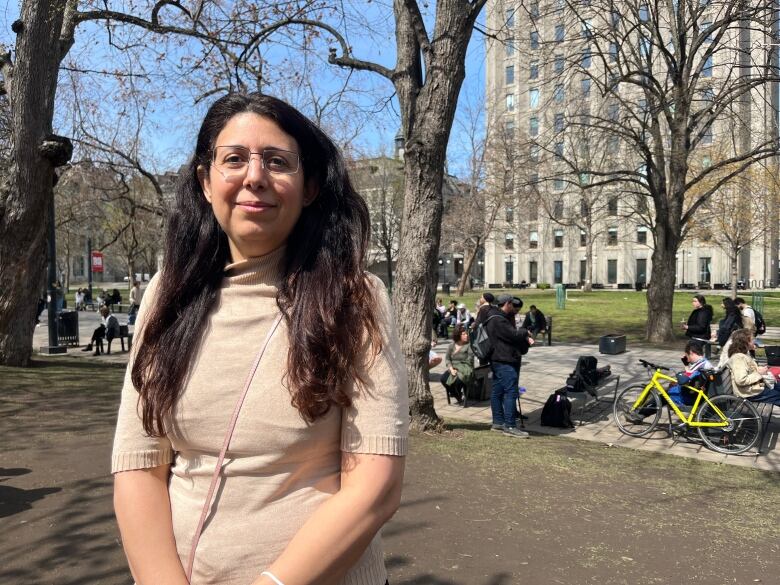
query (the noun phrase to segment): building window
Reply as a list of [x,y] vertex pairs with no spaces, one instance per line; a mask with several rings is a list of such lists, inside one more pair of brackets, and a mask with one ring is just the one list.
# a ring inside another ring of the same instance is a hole
[[648,5],[641,5],[639,9],[639,17],[641,21],[645,22],[649,20],[649,9]]
[[593,30],[592,21],[589,19],[582,21],[581,26],[581,34],[582,38],[588,39],[592,38],[593,34]]
[[510,65],[505,67],[505,71],[506,83],[508,85],[510,85],[514,83],[514,65]]
[[607,210],[609,216],[616,216],[618,213],[618,196],[612,196],[608,198]]
[[612,135],[607,138],[607,153],[614,154],[618,152],[619,148],[619,140],[617,136]]
[[616,103],[610,103],[608,106],[607,115],[608,119],[612,121],[618,121],[619,117],[619,105]]
[[704,169],[711,167],[712,163],[711,157],[708,155],[704,155],[702,158],[702,165]]
[[562,74],[564,70],[564,57],[561,55],[556,55],[554,61],[554,70],[556,74]]
[[712,22],[708,21],[704,21],[706,22],[702,22],[700,29],[702,33],[706,33],[704,41],[709,44],[713,42],[714,38],[713,37],[712,31],[706,32],[712,25]]
[[529,120],[529,136],[536,137],[539,133],[539,121],[537,117],[531,117]]
[[515,25],[515,10],[516,9],[512,8],[506,10],[506,26],[509,28],[513,28]]
[[506,207],[505,210],[505,218],[507,223],[513,223],[514,219],[514,208],[512,207]]
[[564,233],[562,229],[555,229],[553,233],[554,237],[554,248],[562,248],[563,246]]
[[511,283],[514,282],[514,270],[513,261],[510,256],[505,262],[505,282]]
[[559,24],[555,26],[555,33],[554,31],[555,38],[555,42],[559,43],[564,41],[565,37],[565,29],[563,24]]
[[533,49],[538,49],[539,47],[539,35],[537,31],[531,31],[530,34],[530,48]]
[[556,113],[554,119],[554,129],[556,133],[563,132],[565,126],[564,113]]
[[607,245],[614,246],[618,244],[618,228],[615,226],[608,228],[607,237]]
[[610,59],[608,59],[612,62],[616,62],[617,61],[618,53],[618,46],[616,43],[612,42],[609,46],[609,55]]
[[531,88],[533,89],[529,89],[529,105],[530,109],[538,109],[539,105],[540,90],[536,88]]
[[505,53],[506,57],[512,57],[515,53],[515,43],[514,39],[509,39],[506,41],[505,48]]
[[556,191],[561,191],[563,190],[565,185],[564,180],[563,178],[557,177],[553,179],[553,189]]
[[648,231],[647,227],[641,226],[637,228],[637,243],[642,244],[647,244],[647,235]]
[[538,265],[536,261],[529,261],[529,282],[533,284],[538,283]]
[[[561,219],[563,215],[563,202],[560,198],[554,203],[553,214],[553,219]],[[561,230],[561,235],[563,233]]]
[[591,83],[591,78],[583,78],[581,81],[581,90],[583,97],[587,98],[590,97]]
[[580,260],[580,284],[584,284],[586,282],[587,278],[587,261],[585,260]]
[[534,144],[530,146],[530,160],[533,162],[538,163],[540,159],[540,149],[539,145]]
[[704,131],[702,135],[701,143],[704,145],[711,145],[713,142],[713,134],[712,127],[710,124]]
[[608,259],[607,262],[607,280],[608,284],[617,284],[617,259]]
[[586,69],[590,67],[592,63],[592,59],[591,48],[587,46],[582,52],[581,62],[581,66]]
[[537,231],[531,231],[529,234],[529,248],[533,249],[537,249],[538,247],[538,242],[539,240]]
[[509,111],[513,111],[514,109],[514,94],[507,94],[506,97],[506,110]]
[[587,186],[590,182],[590,177],[589,173],[584,172],[580,172],[578,176],[579,186],[583,187]]
[[564,144],[561,140],[561,142],[556,142],[554,145],[554,153],[555,157],[559,159],[563,158],[564,148]]
[[621,20],[621,16],[619,12],[617,10],[613,10],[611,13],[611,22],[613,27],[617,27],[619,24]]
[[540,14],[539,3],[538,1],[535,1],[530,4],[529,12],[531,17],[534,18],[538,18]]
[[538,79],[539,71],[538,61],[533,61],[530,63],[529,70],[529,79],[533,80]]
[[700,257],[699,260],[699,282],[707,283],[711,283],[712,278],[711,271],[711,257]]
[[588,216],[590,212],[589,206],[586,200],[582,199],[580,203],[580,213],[582,217],[588,217]]
[[713,55],[709,55],[706,59],[704,65],[702,69],[702,78],[711,78],[713,74]]
[[515,122],[513,118],[507,118],[505,121],[505,131],[508,138],[513,138],[514,134],[515,124]]
[[580,230],[580,246],[584,248],[587,244],[587,236],[586,231],[582,230]]
[[554,89],[553,97],[555,102],[559,103],[563,102],[565,97],[564,86],[563,84],[557,84]]
[[506,233],[505,236],[505,248],[508,249],[514,249],[514,234],[512,233]]
[[553,261],[553,280],[555,284],[562,284],[563,280],[563,262],[559,260]]

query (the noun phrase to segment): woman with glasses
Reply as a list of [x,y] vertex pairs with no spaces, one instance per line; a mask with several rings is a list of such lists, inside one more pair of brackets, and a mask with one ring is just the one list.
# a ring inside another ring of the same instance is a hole
[[389,299],[380,281],[363,270],[369,235],[368,207],[352,187],[340,152],[323,132],[292,107],[272,97],[254,94],[225,96],[211,106],[200,129],[194,154],[178,183],[175,207],[168,221],[163,269],[148,285],[136,322],[137,338],[123,388],[112,461],[115,478],[115,509],[130,567],[137,584],[316,584],[383,585],[387,579],[378,531],[399,506],[407,442],[408,402],[404,361],[400,351]]

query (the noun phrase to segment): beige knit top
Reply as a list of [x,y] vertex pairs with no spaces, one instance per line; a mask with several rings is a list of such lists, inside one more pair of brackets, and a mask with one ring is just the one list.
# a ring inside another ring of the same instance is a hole
[[[215,493],[213,515],[207,520],[198,546],[191,584],[248,585],[277,558],[314,510],[339,489],[341,452],[406,455],[409,416],[406,375],[389,300],[381,281],[371,276],[384,347],[368,371],[366,387],[350,387],[353,404],[349,409],[334,408],[324,417],[309,425],[292,405],[290,391],[282,384],[289,343],[283,320],[264,355],[243,406],[223,466],[223,477]],[[203,326],[206,332],[189,377],[162,439],[146,437],[138,413],[138,394],[130,379],[131,361],[124,382],[112,458],[112,473],[172,464],[169,487],[174,531],[179,554],[184,566],[214,468],[236,400],[240,394],[250,365],[278,311],[275,300],[284,248],[269,255],[227,266],[218,304]],[[345,585],[383,585],[386,577],[379,534],[341,582]],[[148,308],[155,300],[156,282],[154,278],[142,300],[136,327],[142,328]]]

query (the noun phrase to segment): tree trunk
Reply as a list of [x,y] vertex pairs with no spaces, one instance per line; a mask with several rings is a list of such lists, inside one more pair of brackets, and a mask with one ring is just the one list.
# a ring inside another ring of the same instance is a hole
[[674,228],[662,222],[658,222],[656,228],[656,245],[652,255],[652,265],[651,280],[648,286],[647,295],[648,313],[646,331],[648,341],[655,343],[665,343],[674,340],[672,324],[672,313],[674,294],[676,254],[679,243],[679,236],[673,232]]
[[462,276],[461,277],[457,291],[457,296],[460,297],[464,294],[466,286],[470,277],[471,271],[481,242],[478,239],[476,243],[472,248],[468,250],[466,258],[464,263]]
[[583,291],[588,292],[592,292],[593,272],[593,248],[592,237],[588,234],[586,245],[586,281],[583,287]]
[[59,40],[66,0],[24,0],[21,9],[22,32],[18,33],[12,79],[6,81],[12,111],[11,126],[14,148],[11,165],[0,186],[0,365],[25,366],[30,361],[37,302],[46,263],[46,208],[53,195],[54,167],[49,159],[43,157],[38,148],[51,132],[60,53]]
[[388,287],[392,292],[393,288],[393,276],[392,255],[392,251],[389,247],[385,247],[385,257],[387,272],[387,277]]
[[420,38],[416,33],[422,21],[415,22],[405,0],[395,0],[397,55],[396,74],[393,80],[399,99],[405,143],[404,170],[404,201],[397,275],[393,298],[401,345],[407,365],[412,426],[419,429],[439,429],[442,421],[436,413],[429,385],[428,358],[432,328],[431,322],[436,286],[436,272],[443,206],[442,185],[447,146],[459,93],[465,74],[465,56],[476,17],[484,2],[477,2],[472,5],[459,1],[439,2],[436,6],[436,21],[431,43],[425,52],[428,63],[423,73]]
[[733,250],[729,253],[730,269],[730,289],[732,294],[731,296],[732,300],[738,296],[738,270],[739,250]]

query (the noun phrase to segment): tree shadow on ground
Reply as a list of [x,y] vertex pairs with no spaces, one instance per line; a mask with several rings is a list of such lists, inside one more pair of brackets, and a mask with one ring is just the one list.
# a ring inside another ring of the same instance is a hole
[[32,509],[32,504],[38,500],[42,499],[48,495],[55,493],[60,492],[62,488],[54,487],[50,488],[22,489],[0,484],[0,518],[8,517],[23,511]]

